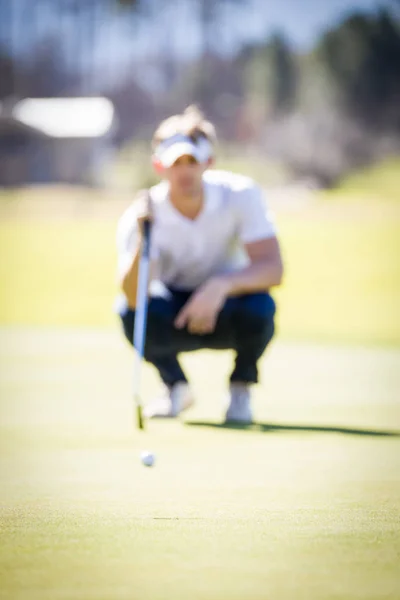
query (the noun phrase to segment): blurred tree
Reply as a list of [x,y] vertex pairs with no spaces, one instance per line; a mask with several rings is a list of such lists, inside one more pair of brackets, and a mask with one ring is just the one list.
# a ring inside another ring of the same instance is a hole
[[0,100],[5,98],[13,93],[14,65],[12,50],[11,30],[12,14],[11,6],[9,0],[0,0]]
[[368,119],[379,111],[379,115],[376,121],[377,127],[388,129],[395,127],[400,135],[400,34],[399,23],[394,20],[386,10],[380,10],[373,34],[373,42],[371,46],[365,69],[371,82],[369,89],[369,101],[366,107],[366,118]]
[[[0,0],[0,47],[10,47],[11,37],[12,8],[9,0]],[[9,55],[10,53],[8,50],[7,52]]]
[[131,8],[137,8],[141,4],[140,0],[116,0],[117,4],[118,4],[122,7]]
[[265,124],[272,120],[279,118],[288,113],[295,107],[297,100],[298,74],[297,69],[297,59],[283,35],[275,33],[266,44],[252,49],[248,48],[241,58],[241,66],[243,73],[243,87],[245,99],[245,107],[241,117],[247,122],[246,128],[251,139],[262,141]]
[[[218,30],[220,23],[219,21],[224,10],[228,7],[233,6],[244,7],[248,4],[248,0],[169,0],[168,4],[170,5],[174,2],[179,10],[179,5],[188,4],[190,11],[198,16],[197,21],[201,30],[202,48],[202,54],[207,55],[214,52],[218,44]],[[138,13],[150,16],[161,12],[166,3],[165,0],[155,0],[153,3],[145,0],[111,0],[121,7],[124,8],[132,9]]]
[[[79,86],[74,92],[78,94],[90,94],[92,91],[92,79],[94,71],[94,60],[98,30],[98,12],[102,5],[102,0],[59,0],[58,8],[62,25],[63,36],[63,40],[67,47],[68,63],[73,66],[79,78]],[[53,11],[55,6],[53,3]]]
[[79,80],[71,73],[67,71],[65,63],[63,50],[59,38],[55,36],[50,36],[40,40],[38,46],[24,65],[24,88],[29,91],[29,95],[36,97],[49,97],[65,95],[71,95],[76,88]]
[[18,44],[20,37],[20,2],[16,1],[7,3],[9,4],[7,15],[7,19],[9,28],[9,37],[8,41],[11,55],[13,68],[12,75],[13,80],[12,85],[12,90],[13,94],[18,94],[20,85],[19,84],[19,75],[20,61],[18,55]]
[[181,76],[165,98],[164,104],[165,112],[175,112],[182,109],[190,103],[199,103],[209,118],[215,121],[218,125],[219,132],[227,139],[232,139],[235,134],[235,117],[237,108],[242,99],[242,85],[239,72],[234,62],[226,58],[210,55],[191,64],[182,72]]
[[134,138],[141,140],[150,139],[156,121],[154,104],[150,95],[140,87],[133,77],[118,86],[114,86],[108,95],[115,107],[118,117],[118,126],[115,136],[115,140],[118,145],[122,145]]
[[153,12],[158,9],[162,6],[161,0],[156,0],[156,2],[150,2],[147,0],[106,0],[107,3],[113,4],[120,8],[121,10],[125,9],[131,14],[133,18],[138,17],[145,15],[149,16],[155,13]]
[[13,94],[14,88],[14,80],[13,76],[14,70],[14,65],[12,57],[10,56],[5,48],[0,48],[0,99],[4,99]]
[[[179,82],[181,97],[186,105],[195,99],[203,107],[209,105],[210,87],[208,79],[204,75],[204,71],[208,70],[211,57],[218,53],[220,34],[223,18],[228,16],[227,8],[232,7],[245,8],[249,0],[169,0],[167,8],[165,0],[156,0],[149,2],[142,0],[113,0],[121,7],[131,9],[134,14],[149,20],[165,17],[167,9],[175,8],[177,19],[185,4],[191,14],[196,16],[195,20],[200,31],[201,45],[201,52],[199,60],[200,67],[197,71],[198,77],[186,77],[184,72],[182,75],[185,81],[185,86]],[[174,76],[176,70],[170,60],[166,60],[166,55],[160,62],[164,67],[165,71],[163,79],[171,82],[171,72]],[[168,40],[165,44],[168,52]]]
[[398,21],[386,10],[370,14],[355,13],[322,35],[314,50],[307,55],[299,57],[299,89],[297,101],[292,116],[284,123],[275,128],[275,137],[268,132],[270,140],[283,140],[280,150],[286,164],[291,164],[297,174],[310,174],[326,184],[334,182],[346,171],[364,165],[388,152],[398,152],[400,138],[400,42]]
[[[326,33],[316,48],[316,56],[325,69],[334,87],[338,101],[344,111],[367,126],[382,127],[387,120],[389,109],[391,120],[398,122],[400,107],[400,34],[398,25],[387,11],[382,10],[376,15],[355,14],[347,19],[338,27]],[[393,115],[393,106],[397,107],[397,114]]]
[[271,108],[274,114],[283,114],[291,110],[294,106],[296,102],[297,82],[297,66],[295,56],[288,42],[282,34],[275,34],[271,39],[267,47],[267,58],[269,65],[268,81],[270,90],[271,102]]
[[188,0],[191,4],[193,9],[199,16],[198,21],[201,34],[201,42],[202,48],[200,60],[200,68],[199,73],[200,77],[193,88],[188,90],[189,94],[187,97],[188,103],[192,97],[205,108],[209,102],[210,86],[203,72],[207,70],[210,57],[216,54],[218,48],[223,22],[224,15],[229,15],[226,9],[239,8],[245,8],[248,4],[247,0]]

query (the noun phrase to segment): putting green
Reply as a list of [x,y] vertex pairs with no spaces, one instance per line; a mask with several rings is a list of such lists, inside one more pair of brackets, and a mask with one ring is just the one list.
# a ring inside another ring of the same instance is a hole
[[[326,600],[396,600],[400,596],[399,553],[400,436],[390,434],[400,430],[399,390],[400,382],[400,355],[398,350],[358,349],[276,341],[263,361],[261,382],[255,391],[255,409],[258,425],[248,430],[221,428],[221,399],[231,360],[230,353],[210,354],[203,352],[183,357],[198,397],[198,405],[185,416],[185,422],[151,422],[144,433],[133,430],[130,390],[131,352],[117,330],[6,328],[0,331],[0,563],[1,599],[61,599],[132,600],[229,598]],[[158,382],[152,368],[145,366],[144,397],[155,393]],[[148,447],[156,453],[157,465],[149,470],[140,464],[139,451]]]

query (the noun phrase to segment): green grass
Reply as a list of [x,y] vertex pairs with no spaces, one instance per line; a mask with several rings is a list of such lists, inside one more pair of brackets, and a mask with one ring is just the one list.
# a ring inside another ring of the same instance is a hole
[[[305,339],[362,344],[398,345],[400,341],[400,320],[397,315],[400,304],[400,217],[390,208],[381,213],[367,207],[342,206],[331,213],[320,204],[301,213],[280,212],[277,217],[286,268],[284,286],[275,292],[279,305],[278,324],[280,335],[286,339]],[[115,220],[103,221],[82,219],[62,221],[32,221],[5,220],[0,225],[0,251],[3,258],[0,264],[0,323],[7,324],[111,326],[115,323],[112,307],[117,288],[115,281]]]
[[282,243],[287,272],[283,287],[276,292],[280,310],[280,329],[283,336],[304,339],[316,339],[333,342],[341,341],[351,343],[382,344],[400,344],[400,320],[397,313],[400,302],[400,221],[385,219],[347,219],[343,213],[343,218],[333,219],[326,218],[305,220],[290,218],[283,220],[281,226]]
[[400,202],[400,156],[387,159],[376,164],[371,167],[366,167],[355,172],[344,178],[335,192],[333,196],[337,196],[337,191],[347,196],[362,198],[368,197],[374,200],[388,200]]
[[115,271],[116,260],[115,239],[115,224],[94,223],[88,220],[68,221],[63,222],[9,221],[0,225],[0,253],[5,259],[0,262],[0,322],[4,324],[63,325],[81,324],[96,325],[104,325],[113,323],[112,304],[117,289]]
[[[199,404],[180,422],[151,422],[142,434],[133,429],[130,391],[131,353],[117,331],[87,330],[46,330],[7,328],[0,331],[0,598],[7,600],[88,599],[105,600],[224,599],[397,600],[400,594],[398,572],[399,552],[400,437],[378,435],[400,429],[398,394],[400,357],[398,350],[332,348],[307,344],[275,344],[262,362],[262,384],[255,389],[254,407],[259,425],[247,430],[221,428],[221,398],[231,365],[229,353],[185,355],[183,363],[193,383]],[[152,368],[145,366],[144,398],[155,393],[158,383]],[[140,465],[139,450],[149,448],[156,453],[156,466],[150,470]]]

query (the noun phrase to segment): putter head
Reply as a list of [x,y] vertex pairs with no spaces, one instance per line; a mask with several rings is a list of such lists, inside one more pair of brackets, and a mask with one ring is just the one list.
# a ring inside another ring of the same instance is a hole
[[144,430],[144,422],[143,417],[142,406],[141,405],[137,405],[136,408],[136,420],[138,429],[143,430]]

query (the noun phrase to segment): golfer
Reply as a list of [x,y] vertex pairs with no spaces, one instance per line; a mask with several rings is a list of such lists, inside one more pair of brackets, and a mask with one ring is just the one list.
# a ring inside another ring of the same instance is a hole
[[151,257],[147,331],[144,356],[158,371],[163,383],[163,393],[145,407],[145,417],[175,417],[194,403],[193,392],[178,359],[178,354],[203,349],[232,349],[236,355],[223,408],[226,422],[252,423],[251,385],[258,382],[258,362],[274,335],[275,302],[270,294],[271,287],[281,284],[283,268],[276,230],[261,190],[253,180],[244,176],[214,169],[216,136],[214,127],[194,105],[181,114],[173,116],[162,122],[152,138],[153,166],[161,181],[124,211],[120,219],[117,232],[118,274],[121,290],[117,308],[126,338],[132,344],[143,219],[150,218],[152,222],[150,253]]

